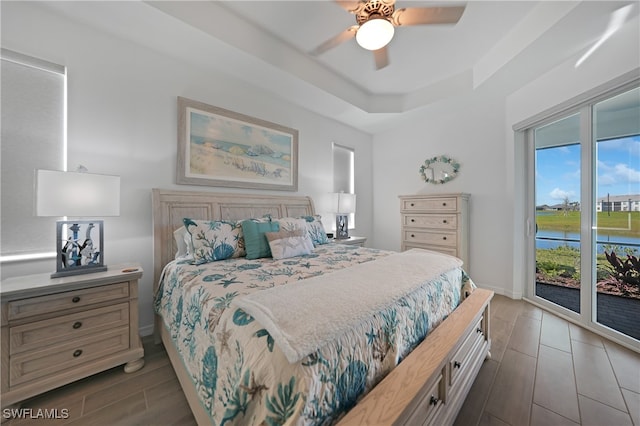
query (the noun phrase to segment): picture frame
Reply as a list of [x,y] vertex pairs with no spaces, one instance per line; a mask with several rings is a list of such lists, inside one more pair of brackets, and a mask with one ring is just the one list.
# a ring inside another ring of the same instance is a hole
[[56,272],[50,276],[53,278],[88,273],[98,272],[108,270],[104,264],[103,229],[103,221],[99,220],[87,221],[73,220],[71,221],[58,221],[56,224],[56,242],[57,246],[56,267]]
[[298,130],[182,97],[178,97],[178,143],[176,180],[178,184],[290,191],[298,191]]

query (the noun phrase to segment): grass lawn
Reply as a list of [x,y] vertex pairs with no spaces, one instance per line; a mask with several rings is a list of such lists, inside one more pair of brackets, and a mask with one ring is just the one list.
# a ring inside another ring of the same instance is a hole
[[[607,228],[605,232],[611,235],[616,235],[640,238],[640,212],[597,212],[597,225],[599,229]],[[535,216],[538,229],[543,230],[548,230],[572,232],[580,232],[580,211],[573,211],[569,212],[545,212],[545,214]]]

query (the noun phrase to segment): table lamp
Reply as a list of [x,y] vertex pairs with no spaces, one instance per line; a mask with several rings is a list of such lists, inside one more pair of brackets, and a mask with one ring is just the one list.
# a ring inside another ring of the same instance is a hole
[[335,239],[349,239],[348,228],[348,218],[350,213],[355,213],[356,199],[356,195],[354,194],[341,192],[339,193],[333,193],[333,201],[334,211],[336,214],[336,230]]
[[120,177],[82,172],[70,172],[46,170],[36,170],[36,216],[78,217],[78,220],[60,220],[56,222],[56,241],[57,247],[56,272],[51,275],[51,278],[104,271],[108,268],[104,263],[103,232],[103,220],[87,220],[87,218],[109,216],[118,216],[120,211]]

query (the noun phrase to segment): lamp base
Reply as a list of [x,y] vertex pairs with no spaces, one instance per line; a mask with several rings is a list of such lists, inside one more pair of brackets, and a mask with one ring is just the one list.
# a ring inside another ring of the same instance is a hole
[[348,228],[348,215],[344,215],[336,214],[336,230],[335,239],[349,239]]

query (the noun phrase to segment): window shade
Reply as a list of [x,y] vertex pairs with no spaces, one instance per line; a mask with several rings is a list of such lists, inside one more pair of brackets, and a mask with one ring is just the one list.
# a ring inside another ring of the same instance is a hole
[[34,210],[34,182],[36,169],[64,170],[65,144],[65,107],[66,71],[64,67],[2,48],[1,55],[1,148],[1,241],[0,254],[6,261],[6,256],[55,252],[55,218],[36,217]]

